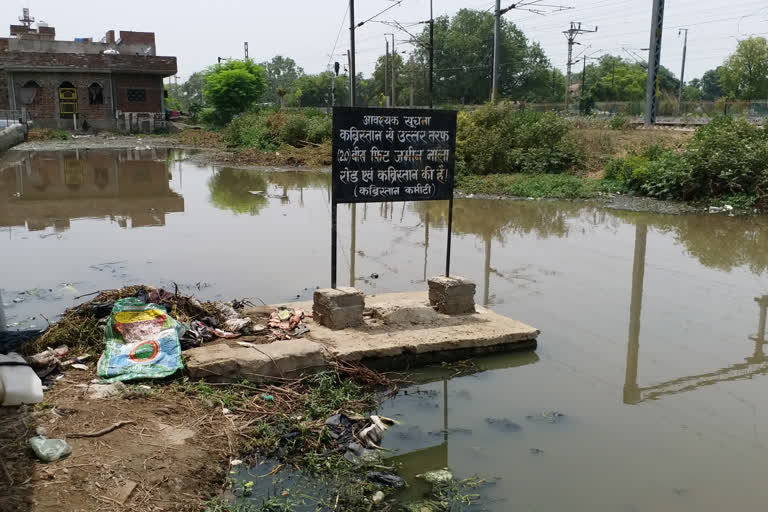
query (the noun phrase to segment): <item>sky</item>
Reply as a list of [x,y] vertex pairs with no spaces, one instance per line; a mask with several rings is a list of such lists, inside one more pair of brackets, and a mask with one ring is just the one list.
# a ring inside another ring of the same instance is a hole
[[[323,71],[335,60],[345,64],[349,40],[348,0],[294,0],[290,2],[266,0],[219,0],[215,2],[187,0],[139,0],[99,4],[82,0],[1,0],[0,5],[0,36],[7,36],[8,25],[15,23],[23,7],[29,7],[33,17],[57,28],[57,39],[70,40],[77,36],[100,39],[108,29],[156,32],[157,54],[178,57],[179,81],[183,81],[192,73],[216,62],[218,57],[243,57],[243,42],[249,41],[249,56],[256,61],[268,60],[275,55],[291,56],[308,74]],[[628,57],[625,49],[646,60],[649,43],[652,0],[542,0],[543,4],[560,4],[571,9],[541,15],[514,10],[505,15],[506,19],[517,24],[529,39],[540,43],[554,66],[566,70],[567,45],[564,33],[571,21],[582,22],[582,28],[598,28],[597,33],[580,35],[574,55],[584,51],[596,57],[606,53]],[[679,76],[682,58],[683,39],[678,33],[681,27],[689,28],[686,82],[719,65],[735,49],[738,40],[754,35],[768,37],[768,3],[764,0],[666,0],[661,63]],[[394,32],[390,26],[371,21],[356,30],[357,70],[370,75],[378,56],[384,53],[385,33]],[[404,25],[429,19],[429,0],[403,0],[374,20],[379,21],[396,20]],[[460,8],[493,9],[494,0],[433,0],[435,16],[455,14]],[[355,21],[363,21],[396,4],[395,0],[355,0]],[[406,32],[400,32],[395,35],[399,51],[411,51]],[[510,4],[512,0],[503,0],[502,8]]]

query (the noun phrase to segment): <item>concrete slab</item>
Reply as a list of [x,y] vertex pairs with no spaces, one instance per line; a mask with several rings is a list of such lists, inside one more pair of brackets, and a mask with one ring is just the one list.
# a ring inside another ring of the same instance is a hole
[[[427,292],[415,292],[377,295],[366,297],[365,320],[361,326],[339,330],[332,330],[308,319],[309,332],[301,339],[280,341],[265,345],[246,347],[237,344],[237,340],[196,348],[185,352],[190,377],[224,381],[244,378],[255,381],[291,375],[324,367],[334,358],[364,363],[374,367],[392,369],[414,366],[435,361],[451,361],[486,353],[535,348],[538,330],[521,322],[503,316],[477,305],[475,313],[460,315],[444,315],[430,307]],[[283,304],[288,307],[311,311],[311,302]]]

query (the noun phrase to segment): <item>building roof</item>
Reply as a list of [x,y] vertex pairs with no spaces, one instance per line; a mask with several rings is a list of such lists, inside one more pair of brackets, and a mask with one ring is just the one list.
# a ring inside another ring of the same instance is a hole
[[38,72],[99,73],[130,73],[153,74],[165,77],[175,75],[177,71],[177,61],[175,57],[124,55],[57,53],[9,52],[0,52],[0,69],[15,72],[31,71]]

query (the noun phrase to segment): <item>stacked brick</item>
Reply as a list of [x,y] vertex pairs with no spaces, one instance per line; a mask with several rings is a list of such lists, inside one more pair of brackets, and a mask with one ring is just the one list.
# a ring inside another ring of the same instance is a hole
[[313,320],[333,330],[338,330],[350,327],[355,327],[363,324],[364,298],[364,293],[352,287],[340,287],[336,289],[321,289],[315,291],[313,305]]
[[451,315],[475,313],[475,303],[474,298],[476,287],[473,282],[463,277],[454,276],[452,277],[433,277],[428,280],[430,305],[441,313]]

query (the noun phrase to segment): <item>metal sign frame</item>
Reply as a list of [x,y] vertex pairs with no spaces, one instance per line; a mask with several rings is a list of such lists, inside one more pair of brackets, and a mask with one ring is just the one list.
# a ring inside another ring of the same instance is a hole
[[331,287],[337,288],[337,204],[439,200],[447,200],[449,204],[445,276],[450,275],[455,166],[456,124],[457,112],[444,110],[352,107],[333,107],[333,118],[331,221]]

